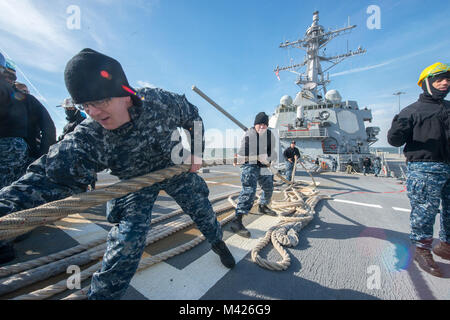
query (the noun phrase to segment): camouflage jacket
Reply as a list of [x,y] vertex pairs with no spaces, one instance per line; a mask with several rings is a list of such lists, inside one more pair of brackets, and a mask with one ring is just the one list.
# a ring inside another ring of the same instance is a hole
[[[75,193],[85,192],[87,186],[95,180],[95,173],[110,168],[112,174],[117,176],[121,179],[126,179],[138,176],[182,162],[177,156],[182,150],[179,136],[178,127],[188,130],[191,134],[191,143],[199,144],[202,152],[204,147],[204,133],[202,121],[197,108],[187,101],[186,97],[158,89],[143,88],[138,91],[138,95],[144,98],[143,105],[139,107],[133,105],[129,110],[131,121],[114,130],[106,130],[98,123],[91,119],[87,119],[78,125],[75,130],[66,136],[64,140],[50,147],[49,152],[31,164],[24,176],[10,186],[0,190],[0,216],[16,211],[34,207],[52,201],[61,199]],[[193,134],[200,123],[202,129]]]

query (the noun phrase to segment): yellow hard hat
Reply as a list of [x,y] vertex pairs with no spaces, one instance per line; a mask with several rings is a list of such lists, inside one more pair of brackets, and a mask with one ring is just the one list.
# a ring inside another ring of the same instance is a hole
[[450,65],[439,62],[437,62],[424,69],[420,75],[419,79],[418,84],[421,88],[422,84],[422,81],[428,77],[436,75],[441,73],[448,72],[450,71]]

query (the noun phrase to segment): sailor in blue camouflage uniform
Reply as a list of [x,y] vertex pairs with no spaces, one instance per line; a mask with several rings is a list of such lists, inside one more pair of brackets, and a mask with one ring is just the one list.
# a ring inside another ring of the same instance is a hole
[[242,217],[249,212],[253,205],[256,193],[257,183],[260,184],[262,191],[258,208],[259,213],[275,216],[278,215],[268,207],[273,193],[273,176],[266,164],[275,159],[276,159],[275,144],[275,138],[273,133],[268,129],[268,116],[263,112],[259,112],[255,118],[254,127],[247,130],[241,142],[241,146],[238,153],[239,157],[245,161],[241,168],[241,175],[242,190],[239,196],[234,220],[230,224],[231,230],[239,235],[247,238],[251,236],[250,232],[245,227],[242,222]]
[[29,148],[26,140],[25,142],[27,125],[26,118],[26,110],[25,105],[21,104],[18,105],[14,103],[15,99],[20,97],[15,97],[13,88],[8,80],[9,74],[6,65],[6,60],[0,52],[0,156],[0,189],[16,180],[23,175],[30,161]]
[[26,142],[23,138],[17,137],[7,137],[5,138],[0,138],[0,154],[2,155],[0,158],[0,189],[11,184],[13,182],[22,176],[25,172],[28,165],[30,161],[29,150],[28,146]]
[[[200,151],[204,148],[203,129],[194,131],[195,126],[202,126],[202,120],[196,107],[187,101],[186,97],[158,89],[143,88],[136,93],[129,85],[120,63],[112,58],[90,49],[84,49],[69,61],[65,70],[65,82],[72,99],[91,117],[81,123],[59,143],[51,147],[48,153],[32,164],[24,177],[0,192],[0,216],[86,191],[86,186],[92,183],[96,172],[109,168],[112,174],[123,180],[139,176],[174,165],[178,153],[173,151],[180,141],[171,137],[179,126],[191,132],[191,147],[200,141]],[[193,220],[212,246],[212,250],[219,255],[222,263],[230,269],[235,265],[235,261],[222,239],[222,231],[208,198],[209,191],[203,179],[195,173],[200,168],[202,152],[198,156],[192,155],[193,164],[190,171],[107,203],[107,220],[114,224],[107,237],[107,248],[103,258],[101,270],[94,273],[88,299],[118,299],[123,296],[135,272],[144,249],[146,236],[150,227],[152,207],[160,190],[165,190]]]
[[286,180],[291,181],[292,179],[292,175],[295,161],[299,159],[300,158],[300,154],[299,149],[295,146],[296,144],[295,140],[292,140],[289,148],[286,149],[283,153],[283,155],[285,159],[285,164],[286,164],[285,168]]
[[0,162],[0,189],[10,184],[21,177],[25,173],[27,166],[37,158],[48,151],[49,146],[56,141],[56,129],[52,120],[44,106],[35,98],[30,94],[22,92],[16,88],[15,80],[17,79],[14,65],[11,60],[7,60],[0,52]]
[[[414,259],[423,270],[437,277],[442,277],[442,272],[434,260],[431,251],[441,257],[450,261],[450,102],[444,99],[449,92],[450,78],[449,64],[436,63],[424,69],[420,76],[418,84],[424,91],[416,102],[403,109],[399,114],[394,117],[391,128],[388,133],[388,142],[397,148],[406,143],[404,151],[407,161],[407,189],[411,207],[410,221],[411,227],[410,238],[416,247]],[[442,209],[440,213],[440,243],[432,249],[433,235],[433,226],[442,201]]]

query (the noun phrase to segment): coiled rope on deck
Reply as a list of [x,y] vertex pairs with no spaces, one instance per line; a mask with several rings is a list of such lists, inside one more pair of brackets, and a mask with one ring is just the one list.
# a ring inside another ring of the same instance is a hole
[[[277,271],[286,270],[290,265],[290,256],[283,246],[290,247],[294,247],[299,243],[298,232],[308,224],[314,218],[316,204],[322,199],[328,198],[319,195],[319,191],[316,189],[318,185],[313,178],[307,169],[302,165],[311,177],[313,182],[311,184],[300,181],[295,183],[295,176],[297,159],[295,159],[290,183],[282,191],[285,197],[281,200],[273,200],[271,204],[272,209],[279,215],[279,220],[278,224],[270,228],[265,235],[251,251],[251,258],[253,262],[266,269]],[[270,261],[261,257],[260,252],[270,241],[281,257],[281,261]],[[236,202],[229,196],[230,203],[235,207],[237,206]]]

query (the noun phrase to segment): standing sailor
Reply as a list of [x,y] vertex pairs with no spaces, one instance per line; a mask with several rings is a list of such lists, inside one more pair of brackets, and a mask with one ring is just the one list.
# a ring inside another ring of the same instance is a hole
[[371,160],[369,157],[365,157],[363,161],[363,172],[364,176],[371,171],[370,170],[370,169],[372,165]]
[[235,267],[235,260],[222,240],[222,230],[208,198],[209,191],[205,182],[196,172],[201,166],[201,159],[204,146],[204,130],[193,130],[203,124],[196,107],[187,101],[186,97],[158,89],[143,88],[136,93],[130,86],[120,63],[112,58],[91,49],[83,49],[66,64],[65,75],[66,87],[75,103],[91,117],[81,123],[61,141],[51,147],[49,152],[31,165],[25,176],[0,192],[0,216],[16,211],[38,206],[44,203],[64,198],[76,193],[84,192],[87,186],[93,182],[96,172],[109,168],[112,174],[123,180],[129,179],[172,166],[178,159],[172,159],[172,151],[181,142],[171,139],[180,126],[190,132],[192,151],[196,141],[202,146],[197,155],[192,154],[190,171],[108,202],[107,207],[107,220],[114,225],[108,233],[107,248],[103,258],[101,270],[94,273],[88,295],[88,299],[118,299],[123,296],[137,268],[145,246],[146,237],[150,227],[152,208],[160,190],[165,190],[194,221],[224,265],[229,268]]
[[410,239],[416,247],[414,259],[424,271],[438,277],[442,277],[442,272],[434,260],[431,252],[433,239],[433,228],[440,204],[442,201],[442,209],[440,213],[440,219],[441,229],[439,235],[440,243],[433,248],[433,252],[445,259],[450,260],[450,119],[450,102],[444,99],[449,92],[450,80],[450,65],[443,64],[438,62],[424,69],[419,78],[418,84],[424,91],[419,97],[418,101],[405,108],[393,118],[392,125],[387,136],[389,142],[392,146],[399,147],[405,144],[404,151],[407,161],[407,190],[411,205],[410,222],[411,226]]
[[261,185],[262,191],[258,208],[259,213],[277,216],[276,212],[272,210],[268,207],[273,193],[273,176],[267,166],[270,161],[276,159],[275,146],[275,138],[272,132],[268,128],[268,117],[263,111],[256,115],[253,127],[247,130],[241,142],[241,146],[238,155],[244,159],[244,163],[241,167],[241,176],[242,190],[239,195],[235,218],[231,223],[231,230],[243,237],[250,237],[250,233],[244,226],[242,222],[242,217],[249,212],[253,205],[256,193],[257,183]]
[[[9,73],[6,67],[6,60],[0,52],[0,155],[0,189],[8,185],[23,175],[30,160],[29,148],[26,141],[27,137],[27,112],[26,105],[17,100],[13,88],[9,79]],[[0,263],[12,255],[8,254],[1,254],[5,249],[0,248]]]
[[[19,131],[20,135],[26,134],[24,138],[28,145],[29,151],[28,164],[48,152],[50,146],[56,142],[56,128],[47,110],[33,95],[29,94],[28,88],[22,84],[17,82],[16,67],[15,63],[11,59],[6,59],[6,71],[4,75],[5,80],[11,85],[13,89],[12,98],[10,102],[10,119],[4,118],[5,123],[2,130],[7,132],[11,138],[11,131]],[[26,133],[21,130],[13,129],[17,123],[27,124]]]
[[58,137],[58,141],[61,141],[66,135],[74,130],[78,124],[79,124],[84,120],[86,119],[86,115],[81,111],[76,108],[71,98],[66,98],[63,102],[59,107],[63,107],[66,115],[66,120],[69,122],[64,126],[62,134]]
[[373,164],[374,172],[374,173],[375,178],[376,176],[377,178],[380,173],[381,169],[381,161],[380,157],[376,157],[374,161],[374,166]]
[[333,158],[332,161],[332,171],[335,172],[337,171],[337,164],[338,166],[336,158]]
[[0,103],[0,153],[2,156],[0,160],[0,189],[16,180],[24,174],[27,166],[37,158],[48,151],[49,146],[56,142],[56,129],[53,122],[44,106],[33,96],[19,90],[15,86],[16,76],[14,63],[10,60],[4,58],[0,52],[0,88],[2,97]]
[[286,180],[291,181],[292,176],[293,168],[295,161],[299,159],[300,155],[298,148],[296,148],[295,144],[297,143],[293,140],[294,141],[291,141],[290,147],[286,149],[283,153],[283,155],[286,161]]

